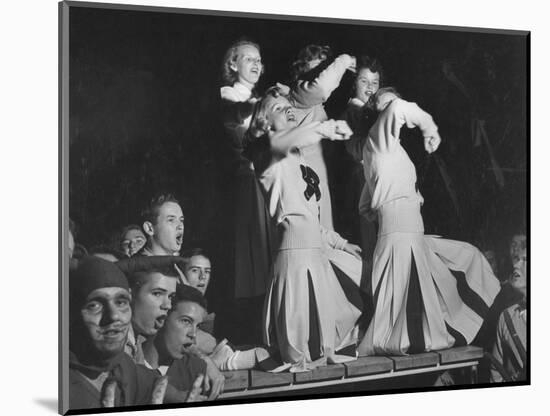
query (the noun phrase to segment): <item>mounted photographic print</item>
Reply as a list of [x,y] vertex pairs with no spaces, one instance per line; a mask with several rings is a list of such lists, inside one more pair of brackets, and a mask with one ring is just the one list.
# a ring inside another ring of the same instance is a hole
[[529,32],[404,24],[78,2],[60,2],[60,180],[61,184],[60,317],[60,414],[74,414],[243,403],[529,384],[528,197],[529,181]]

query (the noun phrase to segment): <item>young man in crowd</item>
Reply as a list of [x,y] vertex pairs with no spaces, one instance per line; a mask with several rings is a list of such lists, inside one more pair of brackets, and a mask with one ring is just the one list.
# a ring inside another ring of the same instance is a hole
[[151,200],[147,206],[142,212],[142,216],[143,222],[142,226],[147,238],[146,245],[135,255],[143,255],[147,256],[178,255],[182,245],[184,230],[184,218],[181,206],[175,197],[170,194],[161,194]]
[[162,403],[166,388],[166,381],[161,379],[151,371],[136,364],[124,351],[124,347],[131,320],[131,297],[126,277],[118,267],[112,263],[99,258],[89,257],[81,261],[76,271],[71,273],[69,286],[70,296],[70,314],[69,405],[70,409],[82,409],[117,406],[126,406]]
[[155,336],[148,339],[143,345],[146,366],[168,377],[170,384],[180,390],[189,390],[195,379],[206,371],[206,363],[195,355],[190,352],[191,347],[195,345],[198,326],[202,323],[205,316],[207,307],[206,300],[198,290],[186,285],[178,285],[175,296],[172,300],[172,307],[162,327]]
[[[270,354],[266,349],[258,347],[248,349],[243,351],[232,348],[229,344],[228,340],[224,339],[219,342],[214,335],[214,326],[215,314],[213,313],[204,316],[200,326],[195,335],[196,341],[190,348],[196,354],[209,356],[219,369],[224,370],[231,370],[250,369],[259,367],[265,370],[273,371],[278,366],[269,360]],[[199,248],[194,248],[185,251],[182,255],[184,262],[182,270],[184,276],[183,283],[197,290],[203,295],[206,293],[210,280],[212,267],[210,259],[207,253],[203,250]],[[282,367],[277,370],[281,371],[285,368]]]
[[509,307],[503,311],[499,318],[497,329],[496,341],[492,353],[493,357],[491,369],[491,382],[514,381],[519,381],[526,380],[526,361],[527,325],[526,321],[527,317],[526,303],[527,281],[527,260],[525,244],[523,250],[515,253],[514,271],[509,279],[509,285],[520,294],[521,298],[519,302]]
[[[136,257],[119,261],[117,265],[127,274],[130,284],[132,296],[132,326],[129,331],[125,350],[138,364],[146,364],[142,345],[146,341],[153,338],[163,326],[169,312],[172,308],[172,299],[176,292],[177,282],[180,277],[176,265],[183,269],[182,260],[179,256],[156,256]],[[222,392],[225,379],[212,360],[205,356],[199,356],[206,362],[206,373],[203,387],[204,391],[210,392],[208,399],[213,400]]]

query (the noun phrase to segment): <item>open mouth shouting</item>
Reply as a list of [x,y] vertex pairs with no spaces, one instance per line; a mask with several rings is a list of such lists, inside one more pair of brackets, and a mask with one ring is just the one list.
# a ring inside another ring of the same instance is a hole
[[193,342],[186,342],[181,345],[181,351],[182,353],[186,353],[189,352],[195,343]]
[[166,313],[165,315],[161,315],[156,318],[155,319],[154,326],[156,330],[158,330],[163,327],[165,321],[167,317]]
[[183,240],[183,232],[178,232],[176,235],[176,243],[178,247],[181,247]]
[[287,122],[295,122],[296,120],[296,118],[292,110],[287,110],[286,116],[287,120]]

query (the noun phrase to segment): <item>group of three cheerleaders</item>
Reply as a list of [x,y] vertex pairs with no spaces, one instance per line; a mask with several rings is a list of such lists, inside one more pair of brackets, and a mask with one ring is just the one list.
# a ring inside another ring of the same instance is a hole
[[[258,45],[246,41],[235,44],[226,57],[226,71],[234,76],[234,83],[221,89],[230,115],[225,121],[247,175],[248,187],[255,187],[258,213],[271,220],[265,223],[265,233],[254,232],[242,237],[255,250],[260,250],[262,238],[272,244],[272,263],[265,276],[264,339],[267,344],[277,349],[283,361],[291,365],[291,371],[303,371],[325,364],[355,359],[357,355],[402,354],[441,349],[471,343],[482,323],[485,315],[500,287],[487,262],[479,251],[469,244],[425,235],[420,209],[423,200],[417,189],[415,168],[399,141],[402,126],[420,128],[428,154],[437,150],[441,140],[432,117],[413,103],[405,101],[392,91],[383,89],[370,97],[376,88],[364,89],[369,95],[361,98],[374,104],[379,113],[369,129],[350,128],[345,121],[328,120],[322,105],[338,85],[346,69],[356,72],[358,81],[366,76],[372,83],[373,72],[357,66],[356,58],[341,54],[329,64],[320,65],[327,57],[322,55],[305,70],[320,68],[313,77],[298,77],[289,88],[281,85],[268,89],[262,97],[255,97],[253,90],[263,70]],[[359,205],[360,214],[371,222],[374,212],[378,222],[378,233],[372,259],[372,268],[362,267],[361,249],[345,240],[332,229],[329,192],[320,143],[323,139],[355,142],[363,166],[364,182]],[[361,279],[369,279],[367,299],[374,305],[365,331],[358,331],[358,321],[364,311],[365,296],[361,292]],[[245,219],[249,224],[259,219],[249,215]],[[258,228],[256,224],[241,230]]]

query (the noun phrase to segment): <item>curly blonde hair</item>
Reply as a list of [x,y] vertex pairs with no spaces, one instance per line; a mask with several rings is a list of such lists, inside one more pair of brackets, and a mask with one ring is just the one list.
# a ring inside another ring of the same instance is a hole
[[265,135],[271,130],[271,125],[267,119],[267,103],[269,98],[277,98],[281,96],[286,97],[284,90],[277,86],[272,86],[266,90],[262,97],[255,105],[248,131],[246,135],[248,139],[253,141],[255,139]]

